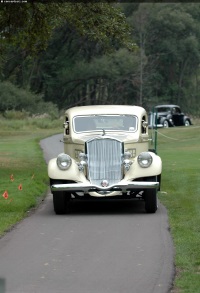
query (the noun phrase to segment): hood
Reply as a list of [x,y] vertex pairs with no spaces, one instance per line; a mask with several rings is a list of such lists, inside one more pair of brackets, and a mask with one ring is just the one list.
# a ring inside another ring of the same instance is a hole
[[88,133],[80,134],[77,136],[73,138],[73,142],[76,143],[85,142],[93,138],[111,138],[116,139],[122,142],[127,142],[125,141],[132,142],[136,142],[140,139],[139,138],[138,132],[134,133],[127,132],[123,133],[111,132],[104,135],[100,134]]

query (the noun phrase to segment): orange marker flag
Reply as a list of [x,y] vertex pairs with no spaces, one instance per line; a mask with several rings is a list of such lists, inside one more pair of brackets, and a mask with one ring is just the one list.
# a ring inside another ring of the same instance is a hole
[[2,196],[6,199],[8,199],[8,193],[9,192],[5,191]]
[[14,181],[14,177],[12,173],[10,176],[10,180],[13,181]]
[[22,190],[22,185],[21,183],[18,187],[19,190]]

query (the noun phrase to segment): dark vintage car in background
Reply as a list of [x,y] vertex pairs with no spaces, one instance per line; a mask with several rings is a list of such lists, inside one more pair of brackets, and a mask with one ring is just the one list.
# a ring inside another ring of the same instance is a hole
[[169,127],[180,126],[190,126],[192,123],[190,118],[181,111],[181,108],[177,105],[170,104],[168,105],[158,105],[154,107],[154,110],[149,113],[148,121],[149,127],[150,128],[161,127],[165,127],[165,128]]

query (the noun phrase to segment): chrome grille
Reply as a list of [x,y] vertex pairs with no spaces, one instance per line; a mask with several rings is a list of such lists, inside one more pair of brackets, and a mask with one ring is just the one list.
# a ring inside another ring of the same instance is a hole
[[107,180],[110,185],[120,181],[122,178],[122,162],[123,144],[119,141],[114,139],[108,138],[96,138],[86,142],[88,162],[88,177],[91,182],[92,183],[100,186],[102,181],[103,180]]

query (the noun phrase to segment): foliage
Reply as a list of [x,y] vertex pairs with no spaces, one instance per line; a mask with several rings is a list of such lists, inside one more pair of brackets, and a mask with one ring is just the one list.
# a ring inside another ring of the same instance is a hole
[[5,116],[11,115],[10,110],[20,111],[21,112],[21,116],[23,119],[23,115],[27,116],[29,112],[29,114],[37,113],[38,114],[48,113],[52,118],[57,118],[58,116],[58,110],[56,105],[55,105],[51,102],[45,103],[40,95],[36,95],[27,90],[22,89],[15,86],[12,83],[8,82],[4,82],[0,83],[0,112],[5,112]]
[[[114,98],[111,97],[110,103],[122,103],[128,101],[129,95],[131,95],[131,99],[135,100],[132,93],[130,94],[132,88],[135,89],[132,79],[137,79],[137,72],[132,73],[133,68],[136,67],[135,71],[138,71],[137,58],[137,52],[130,52],[126,49],[121,49],[108,55],[103,54],[102,49],[96,43],[87,41],[76,34],[65,26],[56,30],[55,37],[50,43],[46,51],[39,58],[35,58],[33,62],[29,59],[20,58],[17,56],[13,58],[7,64],[4,70],[4,74],[5,78],[25,88],[29,88],[34,92],[44,92],[44,101],[50,101],[58,105],[60,109],[71,105],[92,103],[92,104],[105,102],[111,93]],[[127,94],[124,90],[124,102],[121,98],[121,93],[125,88],[128,83]],[[12,57],[12,52],[9,53]]]
[[4,50],[7,43],[15,45],[34,53],[46,47],[48,38],[55,24],[55,20],[52,16],[53,12],[58,11],[58,6],[52,3],[49,4],[49,5],[30,3],[15,5],[11,3],[7,3],[1,6],[0,13],[1,24],[0,22],[1,39],[2,43],[1,50]]
[[[46,46],[46,50],[33,57],[27,57],[28,51],[24,49],[14,47],[11,41],[7,54],[3,56],[4,64],[0,78],[3,81],[9,81],[19,87],[37,94],[46,102],[50,102],[57,105],[59,109],[66,108],[74,105],[93,104],[138,104],[150,109],[157,104],[166,103],[179,104],[183,110],[189,114],[198,116],[200,103],[199,97],[200,59],[200,3],[91,3],[68,3],[52,3],[48,7],[49,23],[52,27]],[[127,50],[128,44],[125,40],[132,28],[131,44],[136,43],[138,49],[133,51]],[[34,10],[46,13],[45,7],[40,3],[34,3],[28,13]],[[52,11],[57,8],[54,18]],[[128,18],[125,20],[122,10]],[[43,42],[36,42],[36,47]],[[122,21],[122,26],[117,26]]]
[[191,102],[190,100],[191,92],[196,102],[198,95],[197,91],[198,83],[200,55],[200,44],[199,40],[200,34],[199,26],[200,18],[200,5],[197,3],[190,4],[186,3],[142,3],[139,7],[129,18],[129,22],[134,28],[134,35],[136,42],[140,46],[140,50],[146,57],[149,62],[142,66],[143,72],[143,76],[139,83],[143,83],[143,95],[152,105],[156,103],[176,103],[182,106],[186,104],[185,108],[190,107],[190,110],[196,110],[191,108]]
[[[0,129],[2,129],[6,132],[13,131],[26,134],[32,131],[34,132],[43,129],[48,130],[48,133],[51,129],[55,130],[55,129],[59,132],[61,131],[62,121],[59,119],[52,120],[52,119],[48,117],[44,117],[44,115],[40,116],[31,117],[25,118],[25,115],[22,119],[21,113],[23,116],[23,113],[14,111],[9,111],[9,113],[5,113],[9,116],[7,118],[5,117],[0,117]],[[3,137],[3,132],[1,134]]]
[[[132,93],[136,89],[135,85],[137,78],[137,72],[131,73],[134,67],[138,72],[138,63],[137,54],[131,53],[125,49],[121,49],[114,53],[92,58],[89,63],[85,60],[79,60],[70,67],[60,66],[59,70],[59,74],[56,75],[56,83],[53,83],[55,76],[51,79],[50,76],[48,81],[52,85],[48,87],[52,90],[46,93],[46,98],[51,98],[53,91],[55,100],[61,108],[66,104],[70,106],[88,104],[118,104],[129,103],[132,98],[132,103],[136,101]],[[60,89],[56,93],[57,84],[60,84]],[[122,92],[123,94],[123,100],[122,97]]]
[[46,49],[50,37],[54,28],[57,27],[66,22],[70,26],[75,28],[80,35],[86,35],[91,39],[101,43],[107,49],[112,48],[112,41],[115,40],[131,49],[135,46],[130,42],[129,33],[129,29],[125,17],[121,11],[106,2],[102,3],[82,2],[78,3],[68,2],[61,2],[59,3],[49,2],[48,5],[44,3],[30,2],[32,3],[26,3],[14,5],[11,3],[6,3],[0,6],[0,35],[2,43],[1,50],[8,44],[19,46],[23,49],[25,54],[36,54],[40,51]]
[[[90,60],[92,55],[96,56],[105,52],[110,52],[121,45],[133,50],[135,46],[130,38],[130,29],[126,21],[125,15],[121,11],[115,4],[103,3],[74,3],[68,2],[66,3],[49,3],[48,5],[40,3],[29,3],[21,5],[16,5],[6,4],[1,6],[0,11],[0,26],[2,45],[1,49],[4,54],[6,48],[8,54],[3,57],[4,65],[2,73],[2,80],[8,80],[18,86],[26,90],[21,92],[17,88],[15,95],[12,87],[5,89],[5,84],[1,85],[3,98],[0,104],[0,111],[24,109],[29,112],[41,113],[41,109],[47,108],[48,113],[54,114],[52,102],[63,107],[63,95],[68,94],[70,88],[65,92],[65,87],[61,88],[62,84],[60,76],[64,67],[69,69],[81,59]],[[87,87],[86,82],[83,88],[79,88],[78,97],[76,91],[68,99],[79,98],[80,92],[84,92]],[[31,91],[40,95],[34,96],[29,92]],[[37,101],[33,106],[29,100]],[[48,103],[42,104],[43,97]],[[47,52],[41,52],[47,48]]]
[[3,113],[3,115],[6,119],[13,120],[23,120],[27,118],[28,118],[29,114],[29,113],[23,110],[21,111],[9,110],[11,111],[7,110]]

